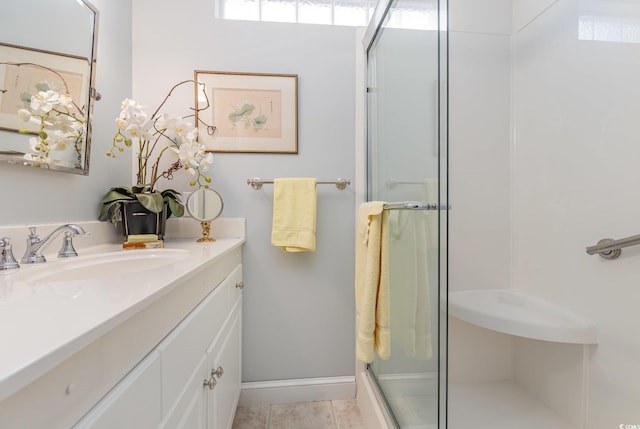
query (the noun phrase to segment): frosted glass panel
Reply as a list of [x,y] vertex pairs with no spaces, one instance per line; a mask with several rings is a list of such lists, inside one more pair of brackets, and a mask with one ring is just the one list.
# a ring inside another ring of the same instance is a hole
[[266,21],[283,22],[296,22],[296,1],[262,0],[262,20]]
[[225,19],[246,20],[260,20],[259,9],[259,4],[258,0],[224,0],[223,7],[223,15]]
[[363,26],[367,25],[368,19],[368,2],[365,0],[336,0],[334,6],[334,24],[339,25],[356,25]]
[[299,17],[298,22],[302,23],[325,24],[332,24],[332,5],[331,1],[303,1],[305,0],[299,2]]
[[613,42],[621,40],[621,30],[620,26],[612,22],[603,21],[599,21],[594,23],[594,40],[605,41],[609,41]]
[[[356,26],[366,26],[369,22],[377,3],[371,0],[244,0],[217,0],[216,18],[235,19],[256,20],[278,22],[293,22],[317,24]],[[385,26],[392,28],[431,30],[438,30],[438,11],[437,2],[421,0],[405,0],[394,5]]]
[[622,41],[626,43],[640,43],[640,23],[635,23],[633,24],[623,24],[622,29]]
[[386,26],[390,28],[420,29],[425,30],[438,30],[438,8],[437,3],[433,2],[398,1],[390,10]]

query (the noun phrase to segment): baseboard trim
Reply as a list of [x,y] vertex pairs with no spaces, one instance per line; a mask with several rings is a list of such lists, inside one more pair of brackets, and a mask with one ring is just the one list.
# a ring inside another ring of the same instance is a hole
[[356,387],[355,376],[345,377],[326,377],[303,379],[282,380],[259,382],[249,382],[243,383],[238,406],[248,406],[264,404],[290,403],[316,401],[347,399],[355,399]]

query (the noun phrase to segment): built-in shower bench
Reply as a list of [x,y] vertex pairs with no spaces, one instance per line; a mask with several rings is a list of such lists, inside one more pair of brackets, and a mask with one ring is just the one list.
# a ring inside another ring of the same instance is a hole
[[[449,315],[475,326],[525,339],[517,342],[529,344],[536,350],[553,351],[556,356],[570,350],[578,356],[582,353],[583,357],[576,365],[585,365],[584,359],[588,359],[588,346],[598,342],[597,328],[594,323],[562,307],[514,289],[481,289],[449,292],[448,301]],[[449,414],[449,428],[456,429],[471,427],[478,429],[504,429],[516,427],[520,429],[575,429],[580,426],[569,422],[556,411],[549,407],[515,379],[449,383]],[[537,353],[533,359],[553,359]],[[464,404],[464,408],[456,408],[453,404]],[[532,343],[527,340],[539,340]]]
[[546,301],[512,289],[481,289],[450,292],[448,303],[449,314],[457,318],[478,326],[507,334],[533,339],[563,343],[582,344],[597,344],[597,329],[595,324],[566,309]]

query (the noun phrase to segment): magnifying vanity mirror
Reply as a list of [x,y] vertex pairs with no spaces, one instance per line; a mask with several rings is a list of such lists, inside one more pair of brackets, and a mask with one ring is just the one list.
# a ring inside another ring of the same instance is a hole
[[92,108],[94,99],[100,99],[94,88],[97,35],[98,11],[86,0],[20,0],[3,9],[0,18],[0,160],[15,164],[87,175],[89,171]]
[[211,222],[221,214],[223,207],[223,201],[220,195],[215,191],[211,189],[198,189],[190,194],[186,202],[186,207],[189,214],[195,219],[200,221],[202,229],[203,236],[195,241],[202,243],[214,242],[215,238],[209,238]]

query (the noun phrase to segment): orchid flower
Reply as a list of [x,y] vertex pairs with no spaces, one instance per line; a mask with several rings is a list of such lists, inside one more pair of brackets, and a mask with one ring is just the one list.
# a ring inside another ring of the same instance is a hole
[[[194,82],[189,80],[176,84],[169,92],[158,108],[150,115],[146,114],[145,107],[134,100],[127,97],[122,101],[120,115],[115,119],[116,131],[111,148],[106,155],[114,158],[118,152],[123,152],[126,147],[134,146],[137,150],[137,187],[144,187],[150,191],[154,191],[157,181],[161,178],[171,179],[174,172],[184,168],[189,176],[197,178],[191,184],[206,187],[211,182],[211,178],[202,174],[213,164],[213,156],[205,152],[205,146],[197,142],[198,132],[197,126],[187,118],[159,112],[175,88],[185,83]],[[166,170],[160,171],[160,162],[165,154],[173,154],[178,161],[172,163]]]

